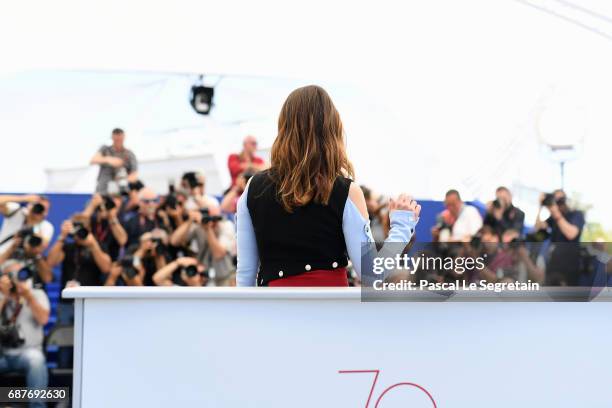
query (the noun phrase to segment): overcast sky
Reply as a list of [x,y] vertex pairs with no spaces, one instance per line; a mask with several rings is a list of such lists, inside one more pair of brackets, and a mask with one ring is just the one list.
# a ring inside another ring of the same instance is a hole
[[[612,79],[612,5],[605,1],[580,1],[580,9],[565,1],[450,0],[425,2],[185,2],[99,2],[12,2],[0,16],[0,43],[4,52],[0,75],[0,131],[4,146],[0,169],[0,191],[27,191],[45,189],[44,168],[84,165],[95,148],[107,140],[109,128],[119,125],[128,128],[133,147],[150,156],[162,156],[169,145],[194,142],[169,140],[168,129],[203,125],[202,119],[191,112],[185,96],[195,76],[168,73],[218,73],[226,75],[219,84],[217,107],[211,119],[216,126],[230,128],[228,143],[235,143],[248,128],[247,121],[264,142],[273,140],[276,115],[287,92],[295,86],[312,82],[325,84],[336,101],[347,127],[348,146],[361,180],[387,193],[406,190],[421,198],[441,198],[446,188],[457,187],[468,196],[488,200],[495,185],[505,184],[522,189],[519,200],[532,201],[529,191],[551,190],[559,185],[558,166],[546,151],[543,141],[578,144],[580,153],[567,164],[567,191],[581,193],[583,200],[595,205],[588,217],[612,228],[609,191]],[[202,140],[216,136],[210,132],[202,132]]]

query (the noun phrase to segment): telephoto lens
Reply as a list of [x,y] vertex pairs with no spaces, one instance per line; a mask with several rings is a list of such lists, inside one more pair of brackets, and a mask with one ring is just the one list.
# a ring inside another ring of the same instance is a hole
[[32,248],[35,248],[41,245],[43,241],[41,237],[38,236],[33,234],[34,235],[30,235],[27,237],[27,241],[28,245]]
[[183,269],[188,277],[193,277],[197,275],[198,273],[197,266],[193,265],[190,265],[183,268]]
[[35,203],[32,208],[31,210],[32,214],[42,215],[45,211],[45,206],[40,203]]
[[80,240],[85,240],[89,234],[89,232],[85,226],[81,223],[77,222],[74,223],[73,235]]
[[106,196],[103,196],[103,204],[104,208],[108,211],[113,209],[117,206],[116,205],[112,197],[108,195],[104,195]]

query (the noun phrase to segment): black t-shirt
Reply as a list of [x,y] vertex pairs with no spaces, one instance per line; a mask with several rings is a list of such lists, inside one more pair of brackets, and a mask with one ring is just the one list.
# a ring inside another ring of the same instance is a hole
[[97,265],[90,250],[73,242],[66,242],[63,248],[65,256],[62,263],[61,280],[62,288],[65,288],[68,281],[73,280],[78,281],[81,286],[98,286],[104,284],[104,275],[100,270]]
[[129,218],[122,224],[128,236],[127,246],[134,245],[139,243],[140,236],[145,233],[151,231],[157,227],[157,221],[144,217],[140,216],[140,214],[135,214]]
[[98,221],[96,215],[93,215],[91,219],[91,230],[102,250],[110,256],[113,261],[115,261],[119,258],[120,247],[111,230],[109,220],[102,220]]
[[581,233],[584,226],[585,222],[584,214],[580,211],[576,210],[572,210],[562,214],[565,219],[571,224],[575,226],[579,229],[579,233],[574,239],[570,240],[562,233],[556,221],[550,216],[546,221],[551,230],[551,234],[550,239],[553,242],[579,242]]
[[487,213],[483,222],[484,225],[490,225],[500,236],[506,231],[510,229],[517,230],[522,236],[525,215],[523,211],[518,208],[511,205],[511,206],[504,210],[501,220],[495,218],[492,213]]

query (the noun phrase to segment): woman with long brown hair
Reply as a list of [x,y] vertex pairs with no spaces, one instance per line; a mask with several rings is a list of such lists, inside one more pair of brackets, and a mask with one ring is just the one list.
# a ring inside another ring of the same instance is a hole
[[[283,105],[278,122],[278,134],[271,151],[271,167],[251,178],[238,204],[237,217],[238,259],[237,286],[348,286],[346,268],[349,256],[357,273],[361,273],[361,245],[373,241],[369,227],[367,208],[362,189],[352,181],[354,170],[346,155],[343,126],[339,114],[327,92],[319,86],[307,86],[293,90]],[[407,195],[403,194],[389,203],[391,229],[386,242],[410,242],[420,212],[420,206]]]

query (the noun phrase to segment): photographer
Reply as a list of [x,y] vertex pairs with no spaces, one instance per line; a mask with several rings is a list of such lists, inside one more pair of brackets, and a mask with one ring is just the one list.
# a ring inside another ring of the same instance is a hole
[[110,255],[112,261],[117,260],[121,247],[127,243],[127,234],[123,227],[118,220],[118,210],[117,203],[111,196],[102,196],[96,192],[82,214],[90,220],[91,230],[96,240],[100,245],[103,251]]
[[[546,284],[556,286],[574,286],[578,285],[580,274],[581,249],[579,244],[580,238],[585,222],[584,214],[580,211],[571,209],[567,203],[567,198],[563,190],[556,190],[552,193],[543,194],[541,198],[541,206],[539,210],[535,227],[537,231],[543,232],[547,235],[552,243],[546,269]],[[540,213],[543,207],[549,208],[550,216],[544,221],[540,221]]]
[[390,222],[387,208],[388,204],[385,200],[383,196],[377,196],[368,188],[362,185],[360,187],[363,192],[370,222],[370,228],[374,239],[378,244],[383,243],[389,234],[390,226]]
[[143,286],[144,271],[141,266],[133,256],[126,253],[122,258],[112,264],[104,286]]
[[476,208],[463,202],[457,190],[450,190],[446,193],[444,202],[446,209],[439,216],[438,224],[432,228],[431,232],[434,242],[467,242],[479,231],[483,224],[482,217]]
[[151,231],[159,225],[159,222],[157,218],[158,202],[159,200],[157,194],[149,188],[146,187],[141,189],[138,196],[138,212],[131,214],[131,216],[124,221],[123,226],[127,234],[127,245],[130,246],[139,244],[140,237],[145,233]]
[[264,170],[267,166],[264,160],[260,157],[256,155],[257,147],[257,141],[255,137],[248,135],[243,142],[243,148],[241,152],[232,154],[228,157],[228,167],[230,174],[232,187],[235,185],[240,174],[247,172],[254,173],[258,171]]
[[[110,269],[112,262],[110,256],[104,252],[89,228],[89,218],[81,214],[76,214],[69,220],[64,221],[61,227],[60,235],[48,254],[48,262],[53,267],[61,263],[61,285],[62,289],[75,286],[95,286],[102,285]],[[58,307],[58,323],[68,325],[73,323],[73,300],[61,298]]]
[[[43,327],[49,320],[50,308],[49,301],[44,291],[40,289],[32,288],[32,280],[27,278],[28,273],[22,273],[23,264],[16,262],[5,268],[0,279],[0,305],[2,324],[0,331],[0,373],[12,371],[19,371],[25,373],[27,387],[37,389],[45,388],[48,384],[48,374],[45,356],[42,349],[44,336]],[[45,403],[31,403],[30,407],[45,407]]]
[[119,128],[112,129],[112,145],[108,146],[104,145],[98,151],[91,159],[90,164],[98,164],[100,167],[97,182],[96,192],[103,194],[112,193],[127,192],[128,183],[133,182],[137,180],[137,169],[138,165],[136,157],[133,152],[124,146],[125,136],[125,132]]
[[503,253],[507,256],[509,261],[500,273],[500,280],[511,282],[526,282],[530,279],[532,282],[543,283],[544,281],[545,273],[543,269],[537,266],[531,258],[530,253],[525,244],[520,238],[520,234],[517,230],[508,229],[502,236],[502,241],[504,246]]
[[[542,195],[540,201],[541,205],[537,215],[536,226],[536,230],[550,230],[550,240],[553,242],[579,242],[581,233],[585,223],[585,218],[583,213],[578,210],[572,210],[567,203],[567,198],[565,192],[559,189],[554,191],[552,194],[548,193]],[[540,220],[541,211],[543,207],[547,207],[550,213],[550,217],[544,221]]]
[[181,191],[175,191],[174,186],[170,184],[168,194],[162,197],[162,199],[158,207],[156,216],[160,223],[160,227],[169,233],[171,233],[181,224],[187,220],[188,216],[184,208],[184,204],[187,198],[187,194]]
[[500,236],[507,230],[514,230],[522,234],[525,215],[523,211],[513,205],[512,200],[512,194],[508,188],[501,186],[496,189],[496,199],[487,204],[487,213],[484,220],[484,225],[488,225],[495,229]]
[[42,254],[43,242],[39,236],[31,233],[31,230],[22,230],[12,239],[10,247],[0,254],[0,267],[10,260],[17,261],[27,265],[32,272],[33,283],[37,285],[42,282],[47,283],[51,282],[53,278],[52,268]]
[[0,197],[0,213],[4,218],[0,232],[0,253],[4,252],[11,244],[11,239],[21,230],[30,229],[38,236],[42,239],[42,243],[41,252],[46,249],[53,235],[54,231],[53,225],[46,219],[50,208],[50,204],[47,198],[34,195],[6,195]]
[[140,239],[140,244],[136,250],[131,253],[128,251],[119,261],[114,263],[105,285],[110,286],[117,285],[123,283],[129,286],[154,286],[153,276],[157,270],[165,267],[170,258],[167,246],[168,239],[165,231],[160,229],[156,229],[151,232],[143,234]]
[[192,257],[181,257],[158,270],[153,276],[153,280],[157,286],[185,286],[200,287],[206,285],[208,278],[204,265],[196,259]]
[[181,179],[181,189],[187,194],[187,198],[185,202],[185,210],[195,210],[199,208],[219,207],[219,203],[216,198],[205,193],[205,178],[203,174],[196,172],[185,172]]
[[227,280],[235,271],[232,258],[235,254],[235,235],[232,223],[222,218],[219,214],[219,208],[212,207],[189,212],[189,221],[184,223],[171,235],[170,242],[174,247],[185,247],[195,253],[198,261],[202,264],[210,266],[214,271],[215,284],[220,284]]
[[254,173],[250,172],[243,172],[236,178],[236,182],[229,190],[225,195],[220,205],[221,211],[232,214],[236,214],[237,204],[238,200],[244,191],[248,180],[252,177]]

